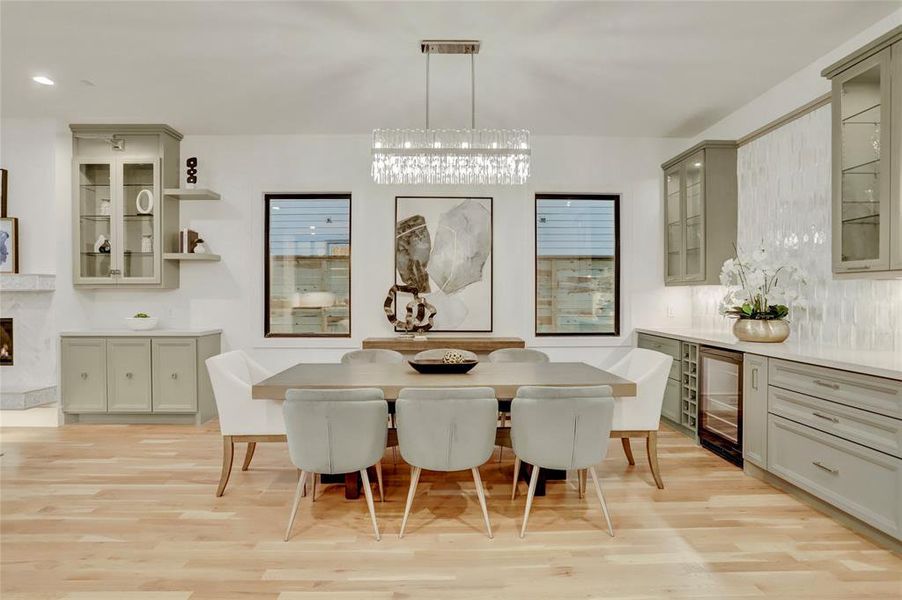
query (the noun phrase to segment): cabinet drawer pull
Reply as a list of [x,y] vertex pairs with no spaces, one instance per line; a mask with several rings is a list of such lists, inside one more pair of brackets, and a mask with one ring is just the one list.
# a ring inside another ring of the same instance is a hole
[[819,418],[830,421],[834,423],[839,423],[839,419],[835,417],[822,414],[818,412],[812,412],[812,415]]
[[837,470],[839,469],[833,469],[824,465],[818,461],[813,461],[812,464],[817,467],[823,470],[832,474],[837,475],[839,471]]
[[81,379],[86,380],[88,376],[88,373],[86,372],[82,372],[81,375]]
[[813,380],[815,384],[820,386],[829,388],[837,391],[840,387],[840,385],[835,383],[830,382],[826,382],[818,379]]
[[757,391],[758,389],[758,370],[757,368],[753,368],[752,373],[752,388]]
[[126,372],[125,375],[127,379],[132,379],[133,377],[133,373],[131,372]]
[[861,270],[867,270],[871,268],[871,266],[867,265],[863,266],[849,266],[845,267],[845,269],[850,271]]
[[178,376],[176,372],[173,372],[171,375],[171,379],[176,380]]

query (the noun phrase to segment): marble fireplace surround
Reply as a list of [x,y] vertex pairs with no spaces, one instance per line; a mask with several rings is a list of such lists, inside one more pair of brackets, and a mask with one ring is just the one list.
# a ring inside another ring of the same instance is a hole
[[[831,266],[831,108],[828,104],[740,147],[738,153],[738,247],[749,251],[761,244],[775,256],[801,267],[808,273],[809,281],[805,291],[809,304],[808,310],[793,310],[791,314],[792,336],[797,341],[828,347],[843,347],[854,350],[902,351],[902,280],[834,279]],[[723,290],[720,286],[695,286],[691,293],[692,328],[727,331],[733,324],[718,313]]]

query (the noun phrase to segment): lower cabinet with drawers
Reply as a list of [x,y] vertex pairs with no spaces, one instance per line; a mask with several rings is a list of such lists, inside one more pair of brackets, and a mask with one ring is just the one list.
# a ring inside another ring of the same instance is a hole
[[203,423],[216,415],[215,403],[204,360],[220,353],[220,333],[215,330],[199,332],[131,332],[111,333],[75,332],[61,334],[61,401],[67,422],[87,421],[102,422],[184,422]]
[[697,371],[698,345],[674,339],[642,333],[638,333],[637,347],[656,351],[670,355],[673,359],[662,403],[661,416],[694,437],[697,431],[698,398]]

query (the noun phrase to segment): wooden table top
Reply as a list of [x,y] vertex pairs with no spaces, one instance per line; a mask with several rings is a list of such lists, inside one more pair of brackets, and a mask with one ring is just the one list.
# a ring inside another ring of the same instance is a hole
[[499,363],[481,362],[467,374],[419,374],[408,363],[392,364],[373,363],[361,364],[326,364],[304,363],[296,365],[252,386],[252,398],[283,400],[288,389],[299,388],[325,389],[374,387],[382,389],[387,400],[394,400],[403,387],[492,387],[498,399],[512,399],[520,386],[579,386],[610,385],[615,396],[628,397],[637,395],[635,383],[584,363]]

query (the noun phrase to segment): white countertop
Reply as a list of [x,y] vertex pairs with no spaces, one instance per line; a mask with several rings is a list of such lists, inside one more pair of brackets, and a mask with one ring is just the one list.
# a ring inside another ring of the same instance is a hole
[[690,342],[764,356],[811,364],[894,379],[902,381],[902,351],[880,351],[830,347],[796,341],[791,337],[783,343],[753,343],[740,341],[729,332],[688,328],[636,328],[637,332],[674,338]]
[[156,329],[137,331],[126,329],[120,330],[98,330],[76,331],[67,331],[59,333],[61,337],[197,337],[211,335],[221,334],[222,329],[199,329],[195,330],[187,329]]

